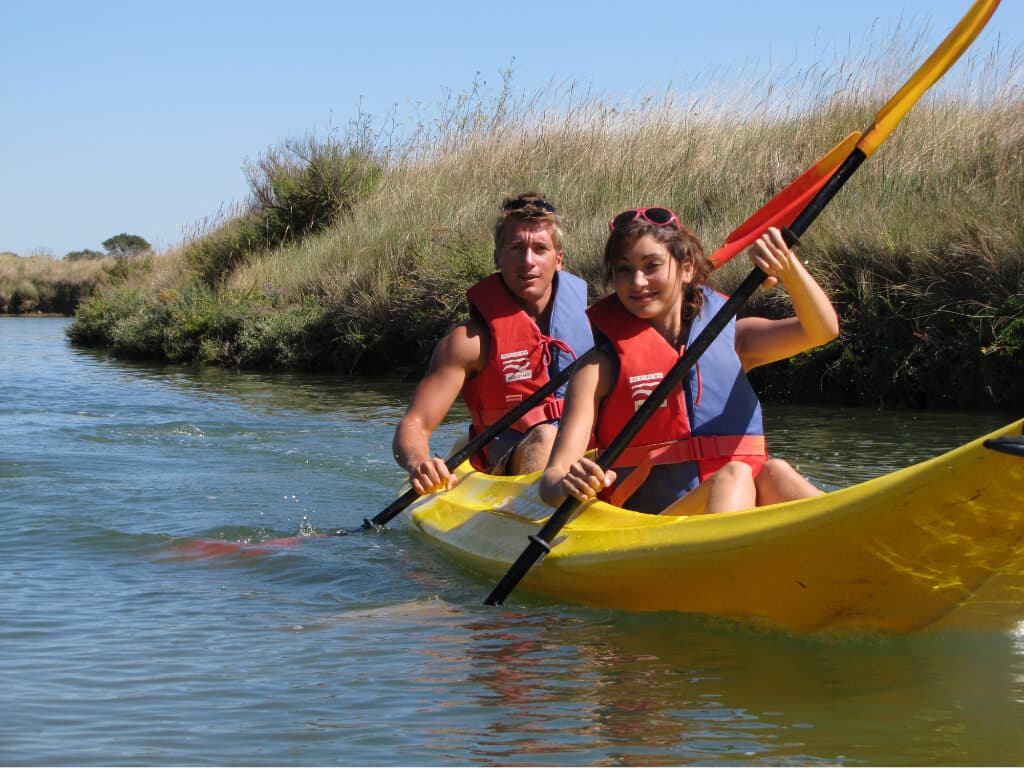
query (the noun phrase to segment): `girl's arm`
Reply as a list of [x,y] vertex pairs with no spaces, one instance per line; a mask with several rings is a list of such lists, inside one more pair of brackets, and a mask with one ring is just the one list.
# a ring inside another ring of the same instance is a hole
[[779,282],[787,290],[795,310],[795,316],[779,320],[755,317],[743,318],[737,321],[735,342],[736,350],[746,370],[775,361],[788,358],[837,338],[839,331],[838,317],[828,296],[797,256],[786,244],[780,231],[773,227],[758,239],[749,251],[752,262],[768,275],[767,287]]
[[594,428],[600,402],[611,388],[612,364],[606,353],[593,349],[581,360],[568,385],[562,417],[549,460],[539,482],[539,493],[542,500],[550,506],[558,507],[570,493],[580,501],[586,501],[594,497],[599,491],[613,483],[615,479],[614,471],[603,472],[597,463],[584,456]]

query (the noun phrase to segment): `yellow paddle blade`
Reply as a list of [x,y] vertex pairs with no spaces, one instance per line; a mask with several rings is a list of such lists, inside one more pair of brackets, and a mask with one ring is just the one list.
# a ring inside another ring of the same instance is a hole
[[771,226],[780,227],[791,225],[799,214],[854,149],[862,134],[857,130],[848,136],[767,202],[728,236],[724,245],[712,254],[710,259],[715,268],[720,267],[751,244]]
[[970,45],[984,27],[998,6],[999,0],[977,0],[966,14],[940,45],[899,91],[881,110],[857,146],[869,158],[926,90],[941,77]]

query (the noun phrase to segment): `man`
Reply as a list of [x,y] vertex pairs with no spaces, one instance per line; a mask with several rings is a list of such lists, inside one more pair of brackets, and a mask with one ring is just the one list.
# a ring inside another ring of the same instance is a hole
[[[586,315],[586,283],[563,270],[563,229],[555,207],[540,194],[528,193],[505,201],[494,229],[496,272],[468,289],[471,317],[451,330],[437,345],[429,367],[395,433],[393,448],[395,460],[409,472],[410,485],[420,494],[451,488],[455,482],[443,459],[431,453],[429,440],[460,393],[472,416],[471,436],[478,435],[591,347],[594,341]],[[553,443],[562,402],[560,390],[511,425],[473,457],[474,466],[494,474],[518,474],[543,470]]]

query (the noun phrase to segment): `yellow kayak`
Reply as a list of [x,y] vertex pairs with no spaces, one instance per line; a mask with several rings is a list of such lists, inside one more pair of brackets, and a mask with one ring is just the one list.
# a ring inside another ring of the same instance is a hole
[[[583,506],[553,542],[552,551],[530,569],[512,597],[534,593],[577,604],[640,611],[668,611],[712,614],[806,633],[850,626],[907,634],[929,627],[1009,628],[1024,619],[1024,460],[1019,439],[1024,431],[1024,419],[937,457],[845,489],[809,499],[710,516],[664,517],[635,513],[599,501]],[[475,472],[466,463],[457,469],[461,482],[451,491],[422,497],[402,513],[412,528],[446,553],[492,580],[500,579],[553,510],[538,499],[535,475],[497,477]]]

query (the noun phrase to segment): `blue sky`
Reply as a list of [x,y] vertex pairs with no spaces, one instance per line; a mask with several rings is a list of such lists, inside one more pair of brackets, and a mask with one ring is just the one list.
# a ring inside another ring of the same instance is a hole
[[[77,0],[0,0],[0,252],[64,254],[82,248],[102,250],[102,240],[123,231],[140,235],[162,250],[173,246],[201,222],[247,197],[244,164],[285,140],[343,129],[360,110],[377,120],[393,113],[403,125],[450,94],[468,91],[476,77],[495,90],[511,64],[515,90],[532,93],[550,84],[576,83],[614,101],[656,91],[670,83],[681,89],[708,76],[727,81],[733,73],[807,66],[819,60],[846,57],[871,34],[886,40],[897,29],[924,31],[928,54],[967,10],[970,0],[861,0],[855,3],[797,0],[727,0],[636,4],[598,0],[501,4],[475,0],[451,0],[445,3],[228,0]],[[974,50],[997,50],[1008,60],[1024,41],[1024,1],[1004,0]]]

